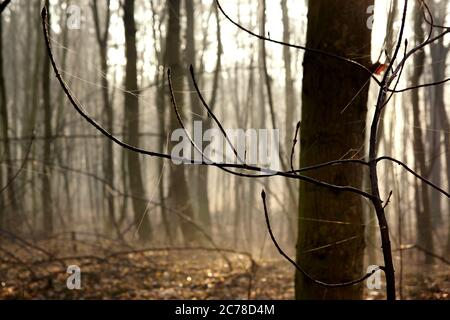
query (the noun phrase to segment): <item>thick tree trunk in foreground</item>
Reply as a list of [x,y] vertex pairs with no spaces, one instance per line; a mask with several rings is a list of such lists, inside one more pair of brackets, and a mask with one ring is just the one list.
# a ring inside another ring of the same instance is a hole
[[[369,75],[355,67],[332,58],[306,52],[304,60],[304,69],[300,163],[304,167],[342,158],[349,158],[364,144],[368,91],[367,85],[353,103],[344,110],[345,106],[366,83]],[[300,199],[297,262],[315,278],[330,283],[343,282],[356,279],[366,272],[363,267],[364,235],[362,201],[361,197],[350,193],[340,193],[302,182],[300,186]],[[374,1],[309,0],[307,47],[315,48],[353,58],[366,65],[370,65],[371,43],[371,31],[366,27],[367,19],[366,10]],[[343,288],[324,288],[316,285],[301,274],[296,273],[296,299],[358,299],[362,297],[362,285]],[[350,185],[360,188],[362,184],[363,172],[360,166],[335,166],[309,173],[312,177],[339,185]],[[349,224],[336,224],[316,220],[341,221]],[[338,244],[332,244],[343,240],[347,240]]]

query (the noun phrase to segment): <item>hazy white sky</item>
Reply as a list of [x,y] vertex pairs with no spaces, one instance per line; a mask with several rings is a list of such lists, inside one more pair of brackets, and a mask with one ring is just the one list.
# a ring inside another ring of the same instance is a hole
[[[254,46],[256,51],[257,40],[252,38],[221,17],[222,39],[224,47],[224,65],[232,64],[236,61],[246,61],[251,53],[250,46]],[[147,33],[146,38],[139,41],[138,50],[143,53],[145,64],[144,69],[147,77],[151,78],[155,71],[155,66],[153,62],[153,39],[151,35],[151,15],[143,13],[148,11],[140,10],[135,14],[142,34]],[[257,30],[255,14],[257,7],[257,0],[239,1],[233,0],[222,0],[223,7],[234,19],[238,20],[238,3],[240,2],[240,13],[241,23],[250,29]],[[290,14],[292,33],[295,37],[291,42],[304,43],[306,30],[305,26],[307,14],[307,10],[305,4],[306,0],[292,0],[288,2]],[[386,15],[390,1],[386,0],[375,0],[375,19],[373,31],[373,56],[377,57],[385,35]],[[116,14],[112,14],[111,27],[112,42],[120,45],[111,48],[109,53],[110,65],[125,65],[125,59],[122,45],[124,41],[122,18]],[[282,20],[280,2],[276,1],[267,1],[267,30],[273,39],[282,39]],[[215,21],[213,16],[210,21],[210,27],[211,31],[209,49],[204,53],[205,71],[212,72],[215,66],[216,53],[215,32]],[[267,44],[268,51],[271,58],[270,67],[275,70],[282,67],[282,49],[278,45]],[[112,12],[117,12],[119,5],[119,0],[111,0],[111,6]],[[205,8],[212,0],[203,0]],[[209,12],[205,12],[204,22]],[[369,19],[370,13],[364,13]],[[197,16],[198,22],[200,22],[200,16]],[[123,76],[120,72],[116,76]],[[253,17],[251,22],[249,16]]]

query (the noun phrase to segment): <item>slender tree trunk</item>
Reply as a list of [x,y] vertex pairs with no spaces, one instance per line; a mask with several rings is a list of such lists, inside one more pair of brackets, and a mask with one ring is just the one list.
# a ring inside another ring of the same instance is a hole
[[[431,105],[430,111],[435,121],[436,128],[432,127],[433,131],[431,132],[435,146],[433,149],[432,159],[431,164],[437,163],[433,167],[431,174],[431,179],[436,185],[441,185],[443,178],[447,179],[450,188],[450,147],[450,129],[449,118],[446,111],[445,96],[445,87],[441,86],[434,86],[430,88],[432,97],[434,101]],[[450,46],[444,44],[444,40],[441,40],[431,45],[430,50],[432,61],[431,65],[432,69],[433,81],[439,81],[445,78],[447,68],[445,63],[450,49]],[[432,191],[431,195],[433,228],[438,227],[442,222],[445,208],[449,213],[450,209],[447,201],[447,208],[442,207],[442,195],[436,191]],[[445,24],[447,13],[448,4],[446,1],[434,2],[431,7],[435,20],[437,24]],[[445,165],[441,161],[441,142],[442,134],[444,139],[444,147]],[[450,218],[449,221],[449,229],[447,247],[443,249],[446,254],[450,255]],[[445,175],[441,176],[444,171]]]
[[[433,240],[431,230],[430,195],[428,189],[420,186],[416,185],[416,200],[421,199],[421,206],[416,207],[416,226],[418,243],[429,250],[433,250]],[[414,156],[416,168],[418,168],[421,175],[426,176],[427,172],[425,153],[426,150],[424,144],[422,131],[423,121],[421,114],[419,90],[413,90],[411,93],[411,101],[413,110],[414,126]],[[414,55],[413,59],[414,63],[414,67],[411,79],[411,86],[418,85],[424,69],[425,57],[425,53],[422,49]],[[415,11],[414,33],[416,37],[416,43],[421,43],[424,39],[424,31],[422,27],[422,20],[420,10],[416,4]],[[431,263],[433,260],[431,256],[425,254],[426,263]]]
[[[43,63],[42,86],[44,117],[44,137],[43,156],[44,162],[42,180],[42,192],[43,222],[44,229],[47,234],[52,233],[54,229],[53,220],[53,198],[51,180],[51,172],[50,168],[47,164],[51,162],[52,144],[52,112],[50,90],[50,67],[51,69],[50,61],[45,53]],[[49,0],[46,0],[45,4],[48,9],[48,23],[51,23],[50,7]]]
[[[445,146],[450,146],[450,123],[449,116],[446,112],[444,107],[439,110],[442,123],[443,123],[444,139]],[[450,257],[450,205],[447,201],[447,212],[449,213],[448,222],[448,232],[447,241],[446,245],[444,249],[444,255]],[[450,189],[450,148],[447,147],[445,152],[446,164],[446,173],[447,185]]]
[[[181,66],[181,28],[180,24],[181,16],[181,7],[180,9],[181,0],[167,0],[167,4],[169,13],[165,57],[164,56],[165,66],[171,69],[174,89],[174,93],[178,106],[182,106],[184,101],[182,92],[183,90],[184,75],[187,69]],[[169,186],[169,197],[172,209],[177,210],[187,218],[194,220],[194,213],[185,173],[183,165],[176,165],[172,164],[171,168]],[[180,219],[181,230],[183,237],[185,243],[195,242],[202,238],[196,229],[185,219]],[[179,124],[173,108],[170,108],[170,133],[179,128]],[[181,117],[185,118],[181,108],[180,108]],[[170,147],[174,146],[174,142],[170,142]]]
[[[154,80],[157,90],[155,100],[156,104],[158,107],[158,132],[160,136],[158,140],[159,146],[159,150],[165,150],[167,141],[166,126],[166,121],[165,90],[165,86],[163,85],[165,78],[165,71],[160,71],[155,74]],[[165,192],[166,192],[164,175],[163,175],[158,186],[161,217],[162,222],[166,235],[169,244],[174,244],[176,231],[174,223],[170,223],[170,211],[167,210],[166,206],[166,197]],[[165,45],[164,38],[161,33],[161,27],[162,23],[161,21],[157,29],[156,22],[157,13],[153,2],[151,2],[152,15],[153,19],[152,28],[153,36],[155,43],[157,38],[157,30],[160,30],[160,50],[156,45],[154,48],[159,67],[164,66],[163,55]],[[165,167],[163,161],[158,161],[158,172],[162,173]]]
[[[127,143],[134,146],[139,146],[139,102],[138,97],[139,93],[137,81],[137,60],[136,37],[136,25],[134,16],[135,12],[135,0],[125,0],[123,5],[124,11],[125,42],[126,48],[126,57],[127,61],[126,65],[125,88],[127,92],[125,94],[125,107],[126,139]],[[129,186],[133,195],[132,203],[133,207],[135,223],[141,240],[150,240],[152,236],[152,230],[149,218],[146,211],[147,207],[147,203],[141,199],[145,198],[144,184],[142,179],[142,175],[139,155],[134,152],[127,152],[126,157],[128,169]]]
[[[0,16],[0,102],[1,128],[1,136],[3,139],[3,148],[6,156],[6,151],[9,150],[8,131],[8,119],[7,104],[6,87],[4,75],[3,64],[4,64],[3,59],[3,18],[4,17]],[[5,212],[3,206],[6,201],[4,199],[3,194],[0,194],[1,199],[0,202],[1,207],[0,216],[0,227],[3,228],[4,224],[5,216]],[[4,185],[3,176],[3,166],[0,166],[0,185]]]
[[[39,108],[40,103],[39,101],[41,85],[39,81],[42,65],[41,67],[42,56],[47,54],[46,53],[43,39],[40,36],[40,21],[35,21],[33,24],[35,30],[35,46],[34,53],[35,51],[33,70],[31,95],[32,99],[31,108],[27,113],[27,119],[24,133],[31,135],[35,127],[36,121],[37,111]],[[33,225],[35,225],[38,218],[37,215],[39,210],[38,205],[37,176],[33,170],[30,170],[31,188],[31,206],[33,221]],[[38,16],[41,4],[39,1],[34,4],[34,11]],[[33,144],[30,156],[35,158],[36,154],[36,144]]]
[[[63,134],[66,129],[64,121],[66,114],[65,96],[64,92],[60,89],[56,101],[56,111],[55,115],[53,135]],[[64,211],[69,221],[73,219],[73,197],[70,189],[69,172],[62,172],[63,186],[66,196]],[[55,163],[64,165],[70,157],[70,148],[64,149],[67,147],[64,142],[56,141],[52,144],[54,148],[53,152]],[[67,49],[69,40],[69,30],[67,27],[63,27],[61,31],[61,39],[62,47],[60,48],[61,62],[61,69],[66,71],[68,51]],[[64,26],[67,24],[67,15],[66,11],[61,9],[59,15],[60,24]],[[59,190],[58,185],[55,189]],[[60,152],[63,148],[64,152]]]
[[[102,28],[101,26],[97,0],[93,0],[92,9],[99,51],[100,62],[102,75],[101,79],[102,87],[103,110],[105,115],[106,129],[111,133],[113,133],[114,128],[113,121],[114,123],[113,107],[110,98],[108,75],[109,70],[108,63],[108,46],[110,22],[110,0],[105,3],[104,24]],[[103,170],[105,179],[110,186],[114,186],[114,161],[113,142],[108,139],[105,143],[104,149]],[[108,224],[114,228],[116,233],[119,238],[121,238],[120,226],[115,216],[115,201],[114,196],[107,187],[103,190],[106,194],[107,202],[107,215],[109,218]]]
[[[6,176],[8,181],[10,181],[14,174],[13,168],[11,160],[12,155],[10,143],[9,138],[9,118],[8,101],[6,89],[6,84],[4,74],[4,64],[5,62],[3,56],[4,51],[3,38],[3,18],[4,17],[0,16],[0,99],[1,129],[1,135],[3,138],[3,150],[5,159],[6,169]],[[8,188],[7,192],[13,211],[16,211],[18,206],[16,197],[15,192],[15,184],[11,183]]]
[[[197,211],[197,215],[201,224],[205,230],[209,233],[211,232],[211,218],[209,210],[208,185],[208,167],[195,166],[193,178],[197,181],[194,181],[195,189],[195,194],[194,194],[196,201],[195,206]],[[191,64],[196,71],[196,67],[195,22],[195,0],[185,0],[186,18],[187,23],[186,34],[186,56],[187,64]],[[205,111],[200,105],[199,99],[195,94],[191,94],[190,97],[191,108],[193,113],[192,122],[197,121],[202,121]],[[189,85],[189,89],[192,93],[195,90],[192,81],[188,81]],[[204,146],[199,146],[203,149]]]
[[[431,130],[427,131],[430,147],[430,180],[437,185],[442,185],[442,167],[441,147],[442,131],[446,117],[442,120],[441,109],[445,111],[444,90],[445,86],[433,86],[428,90],[430,97],[429,109],[431,120]],[[449,49],[449,47],[444,45],[444,40],[440,39],[429,47],[432,61],[432,77],[433,81],[439,81],[445,78],[446,70],[445,63]],[[430,194],[432,227],[438,227],[442,222],[442,194],[433,190]],[[447,2],[442,1],[433,3],[432,8],[434,18],[437,24],[445,24],[447,8]],[[427,186],[423,187],[430,190]]]
[[[285,118],[285,127],[284,152],[285,150],[284,158],[289,159],[290,157],[291,147],[293,143],[294,128],[296,123],[295,118],[297,103],[296,94],[294,86],[294,79],[292,73],[292,61],[291,48],[283,45],[283,53],[285,72],[285,103],[286,107]],[[289,242],[293,242],[295,238],[296,227],[293,221],[298,209],[298,200],[296,197],[293,202],[288,192],[285,196],[288,203],[287,208],[288,208],[287,217],[289,218],[287,239]],[[289,43],[291,42],[290,35],[291,34],[289,13],[287,0],[281,0],[283,27],[283,42]],[[292,190],[298,187],[298,183],[293,181],[288,181],[287,186]]]

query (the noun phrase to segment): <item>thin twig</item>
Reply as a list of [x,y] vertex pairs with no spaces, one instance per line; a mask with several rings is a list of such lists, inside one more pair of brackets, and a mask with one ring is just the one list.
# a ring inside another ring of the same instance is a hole
[[391,157],[387,156],[383,156],[376,159],[376,162],[381,162],[379,161],[387,160],[395,163],[401,166],[407,171],[423,182],[441,193],[447,197],[450,198],[450,192],[446,191],[432,182],[425,178],[420,175],[410,168],[404,163],[401,161]]
[[209,116],[211,116],[214,121],[218,126],[221,132],[224,136],[227,142],[231,148],[235,155],[238,160],[243,164],[245,164],[245,161],[241,159],[241,158],[231,141],[222,125],[218,119],[212,111],[202,94],[197,83],[194,70],[193,65],[190,65],[190,72],[193,84],[197,93],[197,94],[206,110],[207,110]]
[[296,144],[297,144],[298,140],[297,141],[298,136],[301,126],[301,122],[299,121],[296,126],[296,128],[294,137],[291,151],[290,158],[290,164],[292,172],[296,173],[295,172],[293,164],[293,161]]
[[0,5],[0,14],[4,11],[9,4],[10,4],[11,0],[4,0]]
[[238,28],[251,35],[261,40],[293,48],[298,49],[317,54],[333,58],[347,63],[355,66],[363,70],[368,73],[375,82],[379,85],[381,85],[380,81],[379,81],[371,70],[365,66],[351,59],[340,56],[336,54],[331,53],[317,49],[314,49],[299,45],[297,45],[281,41],[271,39],[262,35],[257,34],[246,28],[241,25],[233,20],[225,11],[218,0],[216,0],[217,5],[222,14],[226,17],[225,18]]
[[435,258],[448,265],[450,265],[450,261],[444,257],[439,255],[434,252],[427,249],[417,244],[413,244],[409,245],[403,245],[398,249],[395,251],[402,251],[414,249],[421,251],[427,255],[431,256]]
[[3,186],[0,190],[0,194],[2,194],[15,180],[20,174],[24,168],[27,162],[28,162],[28,158],[32,148],[32,145],[34,141],[34,133],[33,133],[26,152],[25,157],[21,165],[14,175],[6,182],[5,186]]
[[386,201],[385,202],[384,207],[383,205],[383,209],[387,209],[386,208],[390,202],[390,200],[393,194],[393,191],[391,190]]
[[265,218],[268,231],[272,241],[275,246],[280,254],[288,261],[299,271],[307,278],[312,281],[316,284],[323,287],[330,287],[334,288],[341,287],[346,287],[356,285],[362,282],[372,276],[376,272],[380,270],[384,270],[384,268],[380,266],[376,268],[370,273],[368,273],[362,277],[358,279],[346,282],[330,284],[316,279],[301,267],[282,250],[277,241],[272,231],[266,201],[266,194],[264,189],[261,194],[262,200],[263,202]]

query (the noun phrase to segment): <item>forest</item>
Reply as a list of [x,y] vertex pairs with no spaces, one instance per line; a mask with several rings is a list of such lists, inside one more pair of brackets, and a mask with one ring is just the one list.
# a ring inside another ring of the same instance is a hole
[[98,300],[450,300],[450,106],[447,102],[450,73],[445,66],[450,49],[450,4],[443,0],[20,0],[0,0],[0,300],[31,299]]

